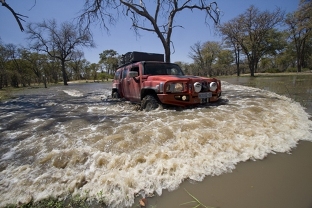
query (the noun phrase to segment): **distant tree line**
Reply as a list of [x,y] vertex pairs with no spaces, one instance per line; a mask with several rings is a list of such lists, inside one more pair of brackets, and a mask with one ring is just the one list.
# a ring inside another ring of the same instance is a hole
[[[0,89],[10,86],[17,87],[24,87],[29,86],[32,84],[45,84],[45,86],[50,83],[55,83],[64,82],[64,78],[61,60],[43,53],[35,52],[28,49],[11,44],[4,44],[0,43]],[[96,63],[91,63],[84,58],[82,51],[77,51],[72,54],[71,59],[67,61],[64,67],[65,71],[65,81],[82,80],[102,80],[107,78],[110,76],[100,70],[100,65]]]
[[[264,72],[299,72],[312,69],[312,0],[301,0],[296,11],[286,14],[278,8],[273,11],[261,11],[252,5],[243,13],[225,23],[215,26],[222,38],[222,42],[213,41],[197,42],[190,46],[189,56],[193,61],[192,63],[178,62],[186,74],[205,76],[215,76],[248,73],[253,77],[255,73]],[[91,63],[86,60],[82,51],[83,47],[95,47],[89,27],[82,28],[80,24],[76,24],[65,22],[58,25],[55,20],[45,21],[38,23],[31,23],[26,26],[25,31],[28,35],[27,40],[29,44],[28,48],[15,45],[10,43],[6,44],[0,41],[0,89],[9,86],[17,87],[43,83],[45,84],[63,82],[65,86],[69,80],[94,79],[107,79],[112,77],[117,67],[121,55],[113,49],[104,50],[99,55],[99,63]],[[91,10],[80,17],[91,22],[90,17],[99,18]],[[136,21],[135,29],[142,29]],[[138,6],[144,10],[145,5]],[[135,8],[128,5],[135,12]],[[216,7],[214,12],[219,11]]]
[[253,5],[248,8],[244,13],[216,27],[224,40],[221,42],[208,41],[204,43],[196,42],[191,48],[190,56],[194,62],[189,65],[184,65],[188,73],[209,76],[216,76],[236,73],[238,76],[242,73],[249,73],[253,77],[255,73],[268,72],[299,72],[312,69],[312,0],[301,0],[297,10],[292,13],[286,14],[278,8],[273,11],[261,11]]
[[10,86],[16,87],[44,83],[46,87],[48,83],[54,83],[63,82],[66,86],[68,81],[73,80],[91,79],[95,80],[102,79],[106,79],[110,76],[102,70],[100,63],[91,63],[86,60],[82,51],[82,47],[93,47],[94,45],[91,33],[87,30],[81,30],[71,23],[65,22],[58,26],[55,20],[51,20],[38,23],[32,23],[27,25],[26,32],[29,35],[27,39],[29,44],[28,48],[22,47],[12,44],[5,44],[0,41],[0,89]]

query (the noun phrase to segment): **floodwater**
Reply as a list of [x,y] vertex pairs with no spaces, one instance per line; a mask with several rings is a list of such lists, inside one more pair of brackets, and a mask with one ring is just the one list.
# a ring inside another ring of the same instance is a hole
[[[155,196],[148,199],[148,207],[191,207],[191,204],[180,205],[193,200],[187,191],[208,206],[221,207],[265,207],[279,207],[278,200],[274,200],[273,196],[280,196],[280,186],[284,189],[296,187],[295,179],[302,179],[300,184],[312,186],[311,157],[306,158],[312,150],[312,122],[309,115],[311,111],[312,75],[299,78],[292,78],[290,83],[282,77],[287,88],[286,93],[275,94],[272,86],[279,81],[273,77],[267,85],[248,87],[249,81],[233,78],[222,81],[224,94],[220,103],[187,110],[159,109],[149,112],[137,111],[136,106],[130,103],[110,100],[110,83],[90,83],[51,87],[47,89],[30,89],[19,92],[14,99],[0,104],[0,193],[1,199],[0,206],[10,203],[25,203],[32,199],[39,200],[50,196],[57,197],[64,197],[69,194],[75,194],[103,200],[111,207],[137,207],[138,198]],[[312,207],[312,188],[288,190],[301,202],[291,200],[295,207]],[[270,200],[261,205],[267,195],[271,196]],[[295,159],[294,154],[301,154],[299,162]],[[258,84],[260,78],[251,83]],[[302,167],[300,174],[295,171]],[[290,200],[286,194],[284,201]],[[295,165],[288,168],[289,163]]]

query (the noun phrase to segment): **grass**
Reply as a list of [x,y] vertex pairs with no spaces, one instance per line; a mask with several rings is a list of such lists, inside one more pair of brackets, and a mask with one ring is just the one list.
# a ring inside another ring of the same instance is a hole
[[[53,198],[49,198],[41,200],[37,202],[32,201],[26,204],[8,205],[3,208],[81,208],[98,207],[102,207],[102,208],[106,207],[105,203],[103,201],[103,194],[104,193],[100,192],[96,195],[101,198],[98,200],[88,200],[88,194],[87,191],[85,196],[77,195],[74,196],[70,195],[66,197],[66,198],[62,200]],[[185,189],[185,190],[188,194],[194,200],[180,204],[180,206],[182,206],[192,204],[192,208],[201,208],[199,207],[208,208],[215,208],[213,207],[204,205],[203,203],[198,200],[198,199]],[[156,208],[158,206],[156,205],[151,205],[148,207],[152,208]],[[141,207],[139,204],[137,207]]]
[[85,196],[75,195],[76,196],[69,195],[69,196],[62,200],[54,198],[49,198],[41,200],[37,202],[32,201],[26,204],[21,204],[13,205],[11,204],[4,207],[5,208],[81,208],[98,207],[102,207],[102,208],[106,207],[105,203],[103,201],[95,200],[86,200],[89,199]]
[[23,88],[17,88],[10,87],[6,88],[0,89],[0,102],[10,99],[13,97],[12,93],[20,90],[23,90]]
[[191,201],[180,204],[180,206],[190,204],[194,204],[195,202],[195,205],[191,208],[197,208],[201,207],[208,208],[215,208],[213,207],[207,206],[200,202],[196,197],[191,194],[185,189],[185,190],[188,194],[190,196],[194,199]]

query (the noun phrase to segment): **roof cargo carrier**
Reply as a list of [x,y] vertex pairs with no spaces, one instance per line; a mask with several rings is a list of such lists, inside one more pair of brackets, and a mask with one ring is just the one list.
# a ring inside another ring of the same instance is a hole
[[164,54],[150,53],[144,52],[140,52],[135,51],[131,52],[128,52],[125,54],[121,56],[120,65],[128,64],[129,63],[133,63],[141,61],[158,61],[163,62],[164,60]]

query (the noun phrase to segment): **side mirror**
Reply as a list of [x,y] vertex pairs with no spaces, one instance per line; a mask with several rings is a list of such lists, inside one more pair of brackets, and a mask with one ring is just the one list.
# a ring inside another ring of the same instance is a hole
[[138,72],[136,71],[130,71],[129,73],[129,77],[134,78],[132,77],[137,77],[138,76]]

